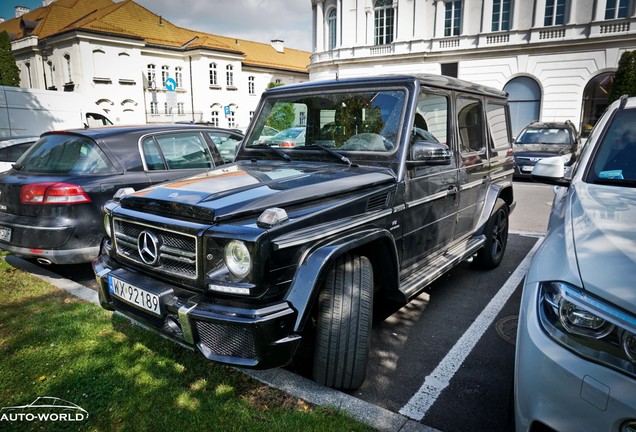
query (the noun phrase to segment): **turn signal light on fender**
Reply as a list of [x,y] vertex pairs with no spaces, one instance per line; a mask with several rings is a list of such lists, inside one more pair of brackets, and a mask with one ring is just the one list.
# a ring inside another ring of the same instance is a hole
[[80,186],[67,183],[55,182],[45,182],[26,185],[21,186],[20,201],[23,204],[74,204],[91,202],[90,198]]

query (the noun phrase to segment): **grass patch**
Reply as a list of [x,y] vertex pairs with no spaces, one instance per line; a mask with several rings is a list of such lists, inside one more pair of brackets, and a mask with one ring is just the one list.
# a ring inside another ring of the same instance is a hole
[[227,431],[275,431],[282,430],[323,431],[329,430],[361,431],[370,429],[335,409],[315,407],[262,384],[233,369],[209,362],[199,354],[191,352],[92,304],[84,302],[29,274],[14,268],[0,258],[0,408],[28,404],[43,396],[57,397],[76,404],[88,411],[90,417],[81,423],[59,422],[0,422],[0,430],[39,430],[136,431],[157,430],[190,431],[212,430]]

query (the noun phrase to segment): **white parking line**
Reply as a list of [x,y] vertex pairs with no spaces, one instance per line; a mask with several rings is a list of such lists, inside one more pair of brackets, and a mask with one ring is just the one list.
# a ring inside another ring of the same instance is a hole
[[536,251],[544,239],[540,238],[531,250],[502,287],[476,319],[430,375],[426,377],[422,385],[405,406],[400,409],[400,414],[418,421],[422,420],[432,406],[458,370],[484,333],[494,320],[524,277],[529,267],[530,262]]

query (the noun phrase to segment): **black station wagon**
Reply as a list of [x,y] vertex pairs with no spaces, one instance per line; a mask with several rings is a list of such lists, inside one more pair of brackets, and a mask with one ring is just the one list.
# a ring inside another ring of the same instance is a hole
[[101,240],[104,235],[101,207],[118,190],[125,187],[143,188],[208,170],[222,164],[223,160],[213,141],[228,137],[240,137],[236,132],[202,126],[153,126],[107,127],[93,129],[47,132],[14,164],[12,169],[0,176],[0,248],[45,263],[67,264],[89,262],[97,257]]
[[[513,163],[506,93],[441,75],[363,78],[316,82],[273,88],[264,93],[255,116],[238,151],[235,162],[183,180],[136,192],[107,203],[104,209],[108,235],[93,266],[99,282],[100,303],[107,309],[120,311],[217,362],[251,368],[279,367],[309,352],[315,381],[339,389],[359,388],[366,376],[374,302],[388,298],[405,303],[452,267],[469,258],[486,268],[496,267],[503,259],[508,233],[508,216],[514,205],[512,183]],[[286,127],[301,125],[305,130],[305,145],[285,148],[267,145],[263,130],[287,117]]]

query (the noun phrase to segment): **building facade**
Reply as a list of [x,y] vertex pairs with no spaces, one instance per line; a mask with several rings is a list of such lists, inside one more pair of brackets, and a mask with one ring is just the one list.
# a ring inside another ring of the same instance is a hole
[[572,121],[584,135],[594,124],[607,105],[607,93],[623,52],[636,49],[636,7],[633,0],[322,0],[312,0],[313,16],[314,51],[309,68],[311,80],[376,74],[429,73],[452,76],[504,90],[509,93],[514,134],[531,121]]
[[130,0],[117,3],[110,0],[57,0],[0,24],[0,31],[7,31],[12,39],[12,49],[21,73],[21,87],[63,92],[74,92],[83,95],[88,103],[101,107],[116,124],[189,121],[210,123],[221,127],[242,128],[247,126],[258,103],[260,94],[272,83],[290,84],[309,80],[307,69],[310,53],[286,48],[281,40],[266,44],[203,33],[179,27]]

